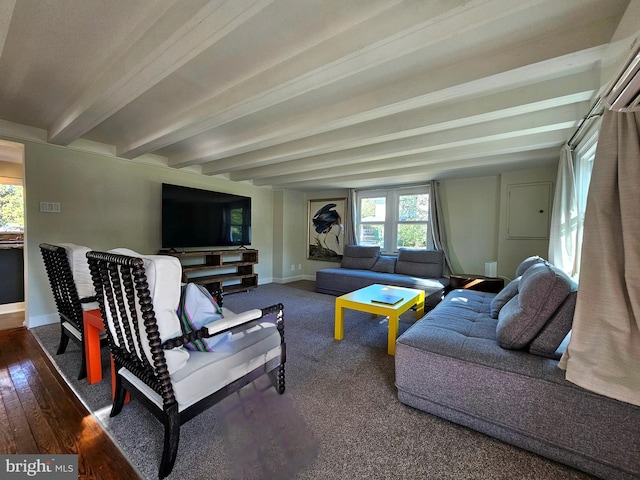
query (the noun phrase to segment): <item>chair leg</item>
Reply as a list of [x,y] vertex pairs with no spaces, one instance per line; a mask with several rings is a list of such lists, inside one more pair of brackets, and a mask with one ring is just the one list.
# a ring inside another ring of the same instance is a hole
[[276,369],[269,372],[269,376],[274,387],[279,394],[283,394],[285,390],[285,369],[284,364],[280,364]]
[[78,378],[78,380],[81,380],[87,377],[86,358],[86,352],[84,342],[83,342],[81,346],[82,353],[81,354],[82,358],[81,359],[81,364],[79,373]]
[[159,478],[162,479],[169,475],[173,468],[177,454],[180,432],[180,427],[177,402],[164,411],[168,415],[165,422],[164,439],[164,446],[161,463],[159,471]]
[[65,332],[64,328],[61,327],[61,335],[58,349],[56,353],[57,354],[63,354],[66,350],[68,344],[69,338]]
[[120,375],[116,374],[115,379],[114,395],[111,413],[110,412],[110,417],[113,417],[119,414],[123,407],[125,402],[127,391],[124,387]]

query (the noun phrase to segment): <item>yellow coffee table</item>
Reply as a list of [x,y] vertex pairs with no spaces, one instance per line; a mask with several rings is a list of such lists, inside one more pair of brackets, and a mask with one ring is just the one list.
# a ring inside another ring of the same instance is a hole
[[[335,317],[334,338],[341,341],[344,337],[344,308],[371,313],[375,315],[383,315],[388,317],[388,354],[395,355],[395,344],[398,332],[400,315],[416,304],[416,318],[420,319],[424,314],[425,291],[421,290],[375,284],[336,298],[335,309]],[[386,295],[390,295],[403,298],[396,303],[392,304],[380,303],[373,301]]]

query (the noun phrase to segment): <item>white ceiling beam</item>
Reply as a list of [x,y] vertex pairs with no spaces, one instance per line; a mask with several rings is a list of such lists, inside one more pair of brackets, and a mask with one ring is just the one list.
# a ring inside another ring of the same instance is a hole
[[125,45],[126,52],[86,91],[67,110],[49,131],[49,141],[56,144],[67,145],[101,123],[123,107],[187,63],[268,5],[273,0],[192,0],[187,2],[178,1],[148,29],[134,45]]
[[420,169],[410,168],[380,172],[365,177],[361,175],[341,176],[324,179],[322,185],[315,182],[302,182],[273,185],[273,189],[310,190],[318,189],[318,184],[322,189],[355,188],[373,188],[381,186],[386,187],[407,184],[425,183],[434,179],[442,179],[451,176],[458,177],[499,175],[507,170],[522,169],[524,164],[528,169],[540,166],[553,166],[558,161],[553,157],[549,158],[541,157],[519,161],[506,161],[502,158],[497,158],[480,161],[470,160],[458,163],[427,165]]
[[308,186],[332,179],[354,176],[369,178],[379,175],[386,175],[391,179],[397,169],[412,168],[416,171],[433,164],[446,163],[452,165],[464,160],[499,156],[508,162],[507,156],[523,152],[554,149],[559,158],[560,147],[566,140],[566,136],[570,129],[549,133],[542,133],[530,135],[525,138],[520,137],[504,139],[490,140],[480,148],[475,144],[458,146],[442,151],[430,151],[409,153],[405,155],[393,156],[370,161],[363,165],[355,164],[346,164],[341,166],[321,168],[303,173],[297,174],[284,174],[263,179],[259,178],[254,179],[253,184],[257,186],[273,185],[279,187],[286,184],[291,184],[297,187],[304,185]]
[[597,70],[591,75],[574,75],[555,81],[549,81],[480,98],[415,110],[310,137],[299,140],[205,164],[203,170],[211,174],[231,172],[248,168],[268,165],[312,155],[319,155],[346,149],[441,131],[514,116],[578,102],[590,101],[597,90]]
[[[199,148],[199,153],[193,150],[170,157],[170,165],[177,168],[207,159],[211,161],[227,157],[237,157],[232,160],[218,163],[219,171],[230,171],[246,167],[241,155],[256,149],[259,153],[249,155],[250,158],[261,158],[260,165],[273,158],[280,161],[293,159],[296,154],[314,151],[318,154],[420,134],[519,114],[565,104],[593,99],[599,87],[599,71],[595,68],[586,73],[579,73],[489,95],[414,109],[390,116],[364,122],[348,127],[310,136],[308,130],[299,127],[294,133],[295,126],[309,124],[306,119],[297,118],[288,125],[280,122],[273,126],[267,126],[262,131],[250,130],[228,140],[216,138],[215,154],[212,146]],[[314,110],[304,116],[317,119]],[[209,167],[215,168],[215,163]]]
[[[478,149],[482,148],[481,144],[500,140],[574,128],[575,129],[581,110],[588,109],[588,103],[564,106],[510,118],[505,120],[497,120],[424,135],[367,146],[267,166],[231,172],[230,179],[237,181],[267,177],[279,174],[285,170],[288,174],[301,173],[318,168],[322,169],[341,168],[347,165],[357,164],[356,168],[362,169],[361,163],[367,163],[367,169],[371,161],[394,158],[421,153],[440,151],[466,145],[478,145]],[[208,174],[204,168],[203,173]]]
[[[483,57],[452,65],[430,74],[428,80],[421,76],[406,82],[371,92],[338,105],[330,105],[303,118],[292,121],[291,128],[298,131],[298,137],[315,135],[416,109],[447,103],[472,99],[481,95],[488,95],[579,72],[592,69],[600,60],[605,50],[604,46],[595,47],[528,65],[516,65],[526,59],[531,46],[523,46],[511,55]],[[248,153],[247,157],[237,157],[227,160],[221,160],[219,171],[227,171],[239,162],[259,165],[265,160],[257,154]],[[173,155],[169,159],[169,165],[177,168],[209,161],[211,156],[178,160]],[[206,170],[216,168],[210,164]]]
[[[156,150],[199,134],[247,115],[255,113],[298,96],[303,95],[372,69],[398,58],[398,52],[407,57],[412,52],[452,40],[452,31],[458,35],[480,27],[495,20],[540,3],[545,0],[531,0],[514,3],[508,0],[478,0],[467,2],[457,0],[455,8],[451,8],[451,1],[430,2],[421,8],[415,3],[413,9],[401,4],[390,13],[384,12],[303,52],[298,52],[288,60],[273,66],[186,111],[177,113],[176,118],[161,126],[156,124],[151,131],[134,140],[117,146],[119,154],[128,158],[146,152]],[[191,122],[185,126],[183,118],[189,118]],[[415,19],[421,14],[426,18],[421,21]],[[384,38],[380,39],[380,32],[388,32]],[[391,25],[388,20],[391,16],[395,19]]]

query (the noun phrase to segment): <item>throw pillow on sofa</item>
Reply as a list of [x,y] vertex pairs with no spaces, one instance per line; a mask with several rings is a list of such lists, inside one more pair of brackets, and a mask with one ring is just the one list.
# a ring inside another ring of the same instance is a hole
[[506,285],[492,300],[490,306],[490,314],[492,318],[497,319],[500,311],[506,303],[518,294],[518,288],[520,281],[520,276]]
[[529,348],[529,352],[533,354],[550,358],[557,359],[561,356],[557,351],[559,347],[571,329],[577,297],[577,284],[574,283],[574,288],[570,293],[562,304],[532,342]]
[[527,269],[521,277],[517,294],[503,306],[499,313],[496,331],[498,343],[501,347],[509,349],[521,349],[528,346],[567,297],[572,289],[571,280],[558,268],[545,262],[536,264]]
[[341,263],[341,268],[352,269],[370,270],[376,262],[380,253],[380,246],[374,246],[348,245],[344,247],[343,257]]
[[522,276],[526,270],[530,267],[539,263],[545,263],[545,261],[542,257],[535,255],[536,256],[531,256],[525,259],[520,263],[516,269],[515,276],[516,278]]

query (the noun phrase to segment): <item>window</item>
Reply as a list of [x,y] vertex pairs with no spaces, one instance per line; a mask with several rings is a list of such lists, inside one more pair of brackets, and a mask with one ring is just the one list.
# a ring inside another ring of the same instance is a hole
[[356,227],[358,244],[363,245],[379,245],[385,253],[397,252],[398,248],[404,247],[419,248],[431,248],[431,241],[429,217],[429,190],[428,186],[393,189],[361,191],[357,192],[357,223]]
[[[592,128],[574,151],[574,171],[576,195],[577,217],[575,220],[576,252],[575,272],[574,279],[578,280],[583,238],[583,231],[588,191],[593,168],[598,138],[600,121]],[[572,218],[572,230],[574,230],[573,220]]]
[[232,243],[239,243],[246,242],[250,237],[250,218],[245,218],[250,215],[250,211],[242,207],[238,207],[232,206],[224,213],[229,216],[229,237]]
[[0,184],[0,232],[24,232],[23,194],[23,187],[19,185],[4,184]]

